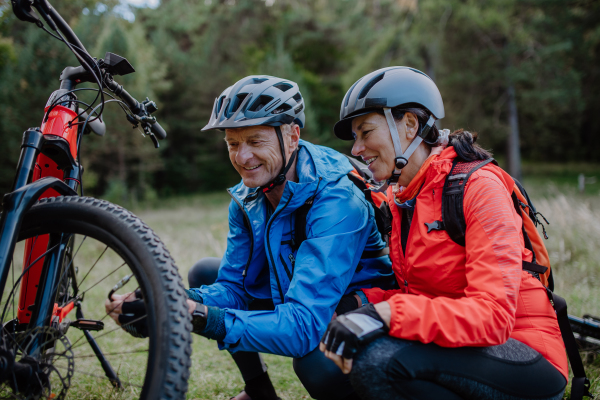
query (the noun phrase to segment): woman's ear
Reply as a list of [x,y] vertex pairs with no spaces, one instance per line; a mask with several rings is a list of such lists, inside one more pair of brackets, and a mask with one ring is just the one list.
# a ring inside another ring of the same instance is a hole
[[416,115],[408,111],[404,116],[402,121],[405,125],[406,129],[406,136],[407,140],[411,141],[415,138],[418,133],[419,129],[419,123]]

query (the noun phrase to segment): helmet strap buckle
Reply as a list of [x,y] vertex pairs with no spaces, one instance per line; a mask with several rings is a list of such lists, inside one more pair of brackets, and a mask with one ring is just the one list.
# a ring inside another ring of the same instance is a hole
[[396,169],[400,170],[404,168],[407,165],[408,161],[404,156],[400,156],[395,158],[395,165]]

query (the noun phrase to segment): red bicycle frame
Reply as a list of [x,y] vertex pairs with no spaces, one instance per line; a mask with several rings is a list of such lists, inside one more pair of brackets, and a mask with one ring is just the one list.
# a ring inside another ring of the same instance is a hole
[[[35,304],[38,285],[41,276],[44,259],[42,255],[46,252],[48,247],[49,235],[41,235],[26,240],[23,262],[23,270],[29,268],[23,277],[19,296],[17,318],[19,324],[28,324],[31,318],[31,306]],[[63,139],[68,145],[68,150],[73,160],[77,160],[77,149],[78,125],[73,123],[77,118],[77,113],[68,107],[58,105],[53,107],[42,123],[41,130],[45,139],[58,140]],[[79,184],[76,178],[65,176],[67,172],[62,170],[56,161],[44,154],[40,153],[37,158],[32,177],[33,182],[45,177],[55,177],[62,180],[69,181],[71,187]],[[58,317],[60,323],[73,307],[73,302],[67,311],[55,306],[53,317]],[[53,189],[48,189],[39,198],[55,197],[61,195]],[[44,112],[47,113],[51,105],[47,104]],[[32,260],[36,263],[30,267]]]

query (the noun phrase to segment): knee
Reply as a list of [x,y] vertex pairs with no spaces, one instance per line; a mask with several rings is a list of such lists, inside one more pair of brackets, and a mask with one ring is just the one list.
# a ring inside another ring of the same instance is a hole
[[353,393],[353,389],[348,378],[348,375],[344,375],[338,367],[330,360],[326,358],[318,348],[301,358],[294,359],[293,363],[294,371],[312,398],[317,399],[343,399]]
[[[355,356],[353,363],[353,367],[349,377],[352,385],[358,395],[363,399],[376,399],[381,400],[386,399],[397,398],[392,395],[393,391],[390,385],[390,375],[392,372],[388,369],[390,361],[398,350],[403,348],[407,342],[388,337],[382,337],[370,343]],[[394,378],[402,379],[402,377],[395,376]]]
[[205,285],[209,285],[215,282],[218,274],[221,258],[213,257],[208,257],[200,259],[188,272],[188,282],[190,288],[196,288]]

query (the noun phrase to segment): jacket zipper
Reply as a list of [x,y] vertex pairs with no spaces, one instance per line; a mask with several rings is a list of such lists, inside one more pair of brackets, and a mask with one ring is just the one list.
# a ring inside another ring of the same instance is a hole
[[284,297],[280,281],[278,275],[275,262],[270,244],[270,229],[273,222],[276,218],[287,206],[293,197],[293,192],[283,207],[278,211],[272,215],[270,220],[267,226],[267,247],[269,255],[274,272],[282,305],[284,302]]
[[232,193],[230,189],[226,190],[238,206],[242,212],[244,217],[245,222],[250,234],[251,245],[250,246],[250,251],[247,263],[244,270],[242,274],[243,278],[243,288],[246,293],[248,292],[245,288],[245,280],[249,266],[251,262],[253,254],[254,243],[254,239],[252,227],[248,216],[245,210],[242,205]]
[[[404,281],[405,293],[409,293],[407,277],[407,274],[405,269],[406,265],[407,258],[406,254],[408,249],[408,245],[410,237],[412,221],[414,218],[414,211],[413,214],[413,218],[408,219],[408,211],[405,213],[401,211],[399,213],[402,219],[406,216],[408,224],[409,230],[407,238],[406,248],[404,250],[400,245],[400,251],[401,249],[403,259],[401,263],[400,268],[402,273],[402,277]],[[415,205],[413,210],[416,210],[416,203]]]

